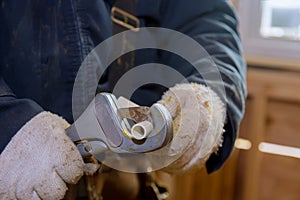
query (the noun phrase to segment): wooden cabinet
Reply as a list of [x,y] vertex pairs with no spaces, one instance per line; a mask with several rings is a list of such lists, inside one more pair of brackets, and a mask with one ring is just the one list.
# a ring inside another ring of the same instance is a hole
[[252,143],[252,147],[250,151],[240,152],[238,161],[236,187],[241,187],[236,193],[236,199],[249,200],[257,199],[260,200],[279,200],[283,199],[296,200],[300,200],[300,73],[296,72],[277,70],[250,69],[248,72],[248,90],[249,94],[247,102],[246,114],[240,132],[240,137],[247,139]]
[[240,137],[251,143],[251,148],[247,150],[235,149],[231,156],[222,169],[211,175],[207,175],[205,170],[192,174],[171,177],[160,173],[159,178],[170,188],[171,194],[169,199],[174,200],[180,199],[231,200],[300,200],[300,72],[295,71],[273,70],[267,69],[249,68],[247,77],[248,87],[248,98],[246,104],[246,113],[240,128]]

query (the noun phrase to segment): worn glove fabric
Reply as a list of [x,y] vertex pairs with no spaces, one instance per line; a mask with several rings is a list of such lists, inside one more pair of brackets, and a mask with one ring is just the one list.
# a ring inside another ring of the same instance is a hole
[[48,112],[42,112],[34,117],[21,128],[6,147],[0,156],[0,199],[62,199],[67,189],[66,183],[75,184],[84,173],[91,174],[96,171],[98,166],[95,164],[85,164],[77,148],[65,133],[65,129],[70,125],[65,120],[55,115]]
[[194,83],[187,83],[183,84],[179,84],[168,90],[163,96],[160,102],[167,107],[173,118],[173,124],[174,136],[169,148],[165,149],[163,154],[172,156],[176,155],[180,155],[179,159],[178,159],[163,170],[168,171],[166,172],[177,173],[184,172],[188,170],[201,168],[212,153],[216,152],[218,148],[222,143],[222,136],[224,123],[226,115],[226,110],[225,106],[216,93],[209,88],[205,86]]

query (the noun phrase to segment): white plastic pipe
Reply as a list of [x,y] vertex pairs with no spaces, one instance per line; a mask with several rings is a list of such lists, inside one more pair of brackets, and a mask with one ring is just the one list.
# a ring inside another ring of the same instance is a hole
[[153,130],[153,126],[151,122],[147,121],[143,121],[141,122],[140,122],[132,126],[131,131],[131,135],[134,139],[141,140],[147,137],[148,137],[148,136],[151,132]]

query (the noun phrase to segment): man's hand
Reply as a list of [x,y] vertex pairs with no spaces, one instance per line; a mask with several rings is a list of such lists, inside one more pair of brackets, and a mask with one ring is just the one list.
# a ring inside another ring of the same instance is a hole
[[180,155],[180,158],[164,169],[166,172],[175,172],[180,173],[195,168],[193,169],[201,168],[205,162],[214,151],[215,153],[222,142],[223,127],[226,115],[226,110],[225,106],[216,93],[209,88],[205,86],[194,83],[188,84],[179,84],[172,88],[171,88],[164,94],[160,103],[166,106],[173,118],[173,124],[174,136],[170,146],[170,148],[165,149],[161,152],[161,155],[168,156]]
[[95,164],[85,164],[79,152],[74,144],[65,134],[65,130],[69,125],[65,120],[55,115],[48,112],[42,112],[34,117],[21,128],[6,147],[0,156],[0,199],[62,199],[67,189],[66,183],[75,184],[84,173],[93,174],[99,167]]

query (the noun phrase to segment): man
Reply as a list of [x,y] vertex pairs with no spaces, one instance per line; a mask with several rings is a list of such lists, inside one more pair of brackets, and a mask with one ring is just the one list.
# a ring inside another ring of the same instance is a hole
[[[65,134],[65,129],[73,122],[72,111],[72,91],[74,82],[79,66],[90,51],[100,43],[115,33],[113,23],[111,19],[111,8],[118,5],[118,1],[103,0],[89,1],[72,0],[56,1],[36,1],[26,0],[22,1],[2,0],[0,11],[1,28],[0,77],[0,149],[1,153],[0,162],[0,199],[62,199],[67,189],[66,183],[76,183],[84,173],[91,174],[95,172],[98,166],[93,164],[85,164],[75,146]],[[157,61],[172,67],[188,78],[193,84],[176,86],[162,96],[167,89],[154,84],[145,86],[135,93],[132,100],[139,104],[149,106],[162,98],[161,102],[169,109],[175,122],[182,119],[176,107],[181,101],[186,102],[188,116],[186,120],[188,126],[196,111],[203,113],[203,119],[208,119],[202,131],[197,132],[193,135],[195,141],[201,141],[201,144],[195,142],[181,158],[167,167],[166,171],[177,172],[205,164],[209,173],[219,169],[228,157],[232,149],[244,108],[245,91],[245,64],[241,54],[240,41],[237,32],[237,21],[234,13],[228,2],[224,0],[160,0],[142,0],[137,2],[133,1],[136,6],[136,15],[139,19],[141,26],[152,26],[172,29],[183,33],[191,37],[204,47],[216,64],[221,74],[224,84],[228,102],[221,102],[219,96],[203,85],[203,80],[197,76],[186,62],[165,52],[150,49],[146,58],[138,59],[150,62]],[[220,132],[224,128],[223,140],[214,138],[217,143],[216,148],[220,147],[215,155],[211,148],[206,152],[198,152],[202,143],[208,143],[203,138],[212,119],[216,119],[215,131]],[[208,92],[213,95],[213,101],[208,101],[218,108],[211,114],[207,106],[202,109],[191,109],[187,100],[189,96],[197,93],[201,94],[201,102],[206,102]],[[108,75],[101,80],[105,91],[111,91],[113,84],[110,77],[115,75],[108,71]],[[176,136],[184,136],[186,132],[175,133]],[[170,103],[168,100],[171,95],[175,100]],[[228,105],[226,112],[224,103]],[[226,117],[227,123],[223,125]]]

